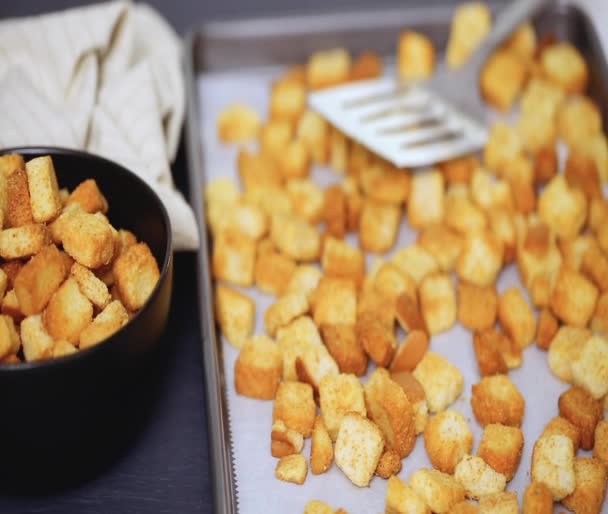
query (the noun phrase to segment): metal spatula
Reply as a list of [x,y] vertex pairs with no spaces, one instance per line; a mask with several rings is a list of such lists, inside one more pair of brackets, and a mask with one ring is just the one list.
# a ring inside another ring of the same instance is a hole
[[485,143],[487,135],[484,119],[484,106],[479,89],[479,77],[482,66],[493,50],[521,23],[530,17],[552,0],[515,0],[500,13],[490,34],[464,65],[456,70],[450,70],[443,64],[439,65],[431,80],[417,85],[400,83],[396,78],[384,78],[358,82],[314,92],[309,95],[309,105],[340,130],[372,151],[399,167],[411,167],[428,165],[479,150]]

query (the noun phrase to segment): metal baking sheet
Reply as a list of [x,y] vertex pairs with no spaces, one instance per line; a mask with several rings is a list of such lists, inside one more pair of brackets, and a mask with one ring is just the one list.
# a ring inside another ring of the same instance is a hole
[[[315,50],[342,46],[354,53],[371,48],[386,57],[389,71],[398,33],[406,27],[429,34],[438,49],[445,47],[453,5],[362,12],[210,23],[191,33],[187,40],[186,64],[188,97],[187,141],[188,145],[191,201],[200,222],[202,244],[198,256],[198,281],[210,447],[214,477],[215,511],[219,513],[302,512],[306,501],[319,498],[336,508],[342,507],[352,514],[384,511],[386,481],[376,477],[369,488],[356,488],[335,465],[326,473],[318,476],[309,474],[303,486],[280,482],[274,476],[276,460],[270,456],[270,429],[272,421],[272,402],[258,401],[235,395],[233,369],[238,351],[220,337],[213,320],[213,288],[209,268],[210,240],[205,227],[202,190],[207,181],[219,176],[236,177],[236,148],[221,145],[216,136],[216,118],[223,108],[237,100],[252,106],[264,117],[267,113],[270,85],[289,65],[301,63]],[[608,3],[581,0],[575,3],[556,3],[536,17],[535,24],[539,34],[551,33],[574,43],[585,54],[591,65],[591,94],[602,108],[605,125],[608,120],[608,76],[602,47],[608,50],[608,32],[593,28],[585,14],[593,6],[595,19],[602,19],[598,9],[608,12]],[[527,405],[523,426],[526,441],[519,470],[506,489],[521,494],[528,482],[532,447],[546,421],[557,414],[557,398],[566,387],[549,372],[545,354],[533,346],[526,350],[523,367],[511,372],[510,377],[524,393]],[[469,419],[475,438],[474,453],[482,432],[470,409],[470,386],[479,380],[469,332],[458,324],[449,331],[432,338],[431,349],[458,365],[466,379],[463,393],[453,406]],[[429,465],[421,435],[412,454],[404,460],[400,477],[406,481],[414,470]],[[263,332],[263,313],[275,299],[252,288],[244,291],[257,302],[256,334]],[[497,284],[499,292],[512,285],[520,284],[515,268],[511,266],[502,272]],[[328,169],[314,168],[311,177],[319,184],[326,185],[341,179]],[[395,249],[412,242],[416,234],[403,222]],[[310,448],[308,440],[303,451],[308,460]],[[356,236],[350,235],[350,241],[356,244]],[[564,509],[556,504],[556,512]]]

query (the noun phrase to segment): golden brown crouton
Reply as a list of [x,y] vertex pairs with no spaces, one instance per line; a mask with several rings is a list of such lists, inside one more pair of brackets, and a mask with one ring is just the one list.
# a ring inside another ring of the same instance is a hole
[[585,450],[591,450],[594,445],[594,434],[597,423],[603,418],[603,410],[601,402],[593,398],[589,393],[579,386],[573,386],[560,395],[558,403],[560,416],[564,417],[577,427],[579,428],[581,435],[581,448]]
[[347,226],[347,198],[344,190],[337,184],[327,188],[324,193],[323,216],[328,233],[337,238],[343,238],[346,232]]
[[296,132],[298,138],[304,142],[314,163],[320,164],[326,164],[329,156],[329,127],[326,121],[317,113],[308,109],[300,118],[298,124]]
[[458,319],[463,325],[473,331],[482,331],[490,328],[494,326],[497,314],[498,300],[496,289],[493,285],[482,287],[459,280],[457,287],[458,297]]
[[425,395],[424,390],[419,382],[414,377],[412,373],[402,371],[391,373],[391,379],[395,381],[404,391],[412,407],[414,414],[414,423],[416,436],[423,432],[428,421],[428,406]]
[[132,311],[140,309],[145,303],[155,288],[160,276],[160,272],[156,260],[147,244],[142,242],[129,247],[124,253],[117,258],[113,265],[113,273],[115,278],[115,282],[122,300],[126,308]]
[[559,241],[559,246],[563,259],[563,264],[576,271],[580,271],[585,253],[592,247],[597,247],[597,241],[592,235],[584,234],[572,239],[563,239]]
[[347,165],[349,143],[344,134],[339,130],[334,127],[332,127],[330,131],[329,144],[329,150],[330,154],[329,159],[329,163],[332,170],[339,173],[345,173]]
[[416,297],[416,284],[412,278],[390,261],[381,265],[379,269],[372,276],[368,275],[371,279],[373,283],[373,289],[387,299],[393,302],[402,294],[407,294],[414,298]]
[[223,109],[218,118],[217,123],[218,135],[221,141],[228,143],[239,143],[257,139],[261,123],[260,118],[256,111],[245,105],[241,104],[234,104]]
[[283,178],[290,181],[292,180],[303,179],[309,175],[310,167],[310,160],[307,146],[300,140],[291,140],[286,146],[278,157],[278,167]]
[[107,305],[80,334],[79,341],[79,348],[83,349],[94,345],[109,337],[117,331],[129,321],[129,315],[123,304],[118,300],[114,300]]
[[548,350],[552,341],[559,329],[559,323],[549,308],[543,308],[539,315],[536,337],[537,346],[541,349]]
[[314,52],[309,58],[306,70],[306,79],[308,87],[313,90],[337,85],[348,81],[350,73],[351,63],[351,58],[348,52],[341,48],[338,48],[329,50]]
[[23,266],[14,280],[14,287],[21,311],[27,316],[39,313],[45,308],[51,297],[64,280],[68,272],[65,262],[60,253],[53,244],[45,247],[33,257]]
[[299,316],[308,312],[309,308],[308,302],[306,296],[296,293],[289,293],[277,299],[277,301],[268,308],[264,315],[264,325],[266,330],[271,336],[275,336],[279,328],[283,327]]
[[558,434],[564,435],[570,438],[573,443],[574,452],[576,453],[580,447],[581,437],[581,430],[567,419],[561,416],[556,416],[549,421],[542,432],[542,436]]
[[547,486],[541,482],[532,482],[527,487],[523,496],[523,514],[553,514],[553,495]]
[[408,200],[407,211],[408,221],[411,226],[415,228],[422,228],[429,225],[442,222],[445,214],[444,195],[444,179],[442,174],[437,168],[436,170],[415,174],[412,178]]
[[473,504],[466,500],[458,503],[450,510],[450,514],[478,514],[479,511],[477,506]]
[[370,168],[366,168],[361,172],[360,183],[363,193],[370,199],[381,204],[396,205],[400,205],[406,202],[409,192],[411,179],[409,174],[406,169],[386,168],[379,165]]
[[430,334],[436,334],[442,332],[451,328],[456,320],[456,298],[451,277],[447,274],[433,274],[425,277],[420,285],[419,291],[421,308],[426,326]]
[[594,437],[595,437],[593,452],[593,457],[600,460],[604,465],[608,467],[608,421],[601,420],[596,426]]
[[51,357],[54,344],[53,337],[47,331],[44,326],[41,315],[37,314],[24,318],[20,325],[21,338],[23,346],[23,350],[26,361],[44,360]]
[[414,472],[410,478],[410,486],[414,491],[430,508],[434,513],[441,514],[446,514],[450,512],[452,507],[461,502],[465,499],[465,489],[455,478],[447,474],[433,469],[421,468]]
[[430,509],[424,500],[417,495],[412,488],[404,483],[396,476],[393,476],[388,480],[386,492],[386,499],[385,514],[431,514]]
[[7,229],[0,231],[0,256],[5,259],[13,259],[29,257],[39,252],[48,242],[48,233],[45,224],[30,224]]
[[285,423],[286,427],[300,433],[305,437],[309,437],[312,433],[315,416],[316,407],[313,398],[313,394],[312,387],[308,384],[297,382],[282,382],[278,387],[273,408],[273,423],[281,419]]
[[32,215],[35,222],[40,223],[46,222],[56,217],[62,207],[55,171],[51,156],[41,156],[28,161],[25,166],[26,170]]
[[350,280],[328,277],[323,276],[320,280],[314,295],[313,306],[313,317],[318,327],[325,323],[332,324],[343,324],[354,325],[356,322],[356,303],[357,301],[355,284]]
[[397,350],[390,366],[391,373],[396,373],[402,371],[412,372],[422,359],[427,351],[429,346],[429,338],[425,331],[418,330],[414,330],[409,332],[402,344]]
[[1,263],[0,267],[6,275],[7,279],[7,289],[12,289],[14,286],[14,281],[16,277],[24,265],[24,263],[20,260],[16,259]]
[[495,375],[484,377],[480,382],[472,386],[472,390],[471,405],[476,418],[483,427],[492,423],[500,423],[506,425],[520,427],[522,422],[525,406],[525,400],[517,388],[506,375]]
[[420,232],[418,239],[418,244],[434,256],[442,271],[451,271],[455,268],[456,261],[462,249],[463,243],[462,237],[457,233],[445,225],[432,225],[425,228]]
[[557,154],[555,146],[552,144],[550,145],[544,146],[538,149],[534,155],[534,179],[536,184],[544,184],[550,181],[557,174]]
[[321,380],[319,391],[319,397],[321,413],[325,425],[332,440],[336,440],[341,423],[345,414],[349,412],[357,412],[364,416],[367,414],[364,396],[363,389],[359,381],[354,375],[344,374],[338,375],[328,375]]
[[[21,346],[21,339],[15,327],[13,318],[7,315],[0,315],[0,358],[3,359],[10,355],[16,354],[19,350]],[[30,346],[27,351],[31,356],[32,343],[37,349],[37,345],[44,343],[43,342],[31,341],[31,338],[28,342]]]
[[573,382],[582,387],[596,399],[602,399],[608,392],[608,367],[606,364],[608,361],[608,341],[600,336],[591,336],[585,343],[581,351],[576,360],[572,362],[572,370]]
[[560,500],[574,491],[575,485],[574,460],[574,453],[571,439],[564,435],[557,434],[542,437],[538,439],[534,447],[532,458],[531,476],[533,481],[540,482],[547,486],[551,492],[555,501]]
[[304,513],[302,514],[335,514],[334,510],[328,505],[318,500],[311,500],[306,503]]
[[386,479],[398,474],[402,468],[402,463],[399,454],[394,450],[384,450],[381,456],[374,474],[380,477]]
[[[364,287],[358,299],[357,308],[357,317],[362,320],[366,318],[373,318],[387,328],[393,327],[396,316],[396,306],[394,298],[386,295],[379,291],[374,287]],[[422,319],[420,314],[418,313],[419,318]],[[371,277],[368,274],[368,279]]]
[[505,374],[509,369],[505,361],[499,339],[504,336],[492,329],[488,329],[484,331],[475,333],[473,339],[473,343],[480,376],[489,376],[499,374]]
[[356,330],[357,338],[364,350],[373,362],[375,362],[378,366],[385,367],[389,365],[397,347],[397,343],[392,325],[387,325],[381,320],[369,313],[363,315],[359,315],[356,324]]
[[279,296],[283,294],[296,268],[296,264],[294,260],[283,254],[274,251],[270,251],[256,257],[254,272],[256,286],[262,291],[275,296]]
[[54,358],[66,356],[78,352],[78,348],[68,342],[64,340],[59,341],[55,342],[52,351],[52,357]]
[[538,205],[538,211],[540,216],[559,237],[566,238],[572,238],[577,236],[585,221],[587,212],[587,202],[584,193],[577,188],[570,187],[563,175],[556,175],[547,185],[540,195]]
[[400,217],[400,207],[393,205],[385,205],[369,200],[364,203],[359,221],[359,235],[361,248],[367,251],[377,253],[384,253],[391,249],[394,245],[399,225]]
[[429,251],[423,248],[421,244],[415,243],[399,250],[394,255],[391,262],[404,273],[410,276],[417,284],[421,283],[424,277],[435,272],[439,271],[439,265],[437,261]]
[[389,373],[384,369],[379,368],[373,372],[364,387],[366,404],[368,415],[378,426],[384,435],[386,447],[395,450],[402,459],[412,452],[415,442],[415,436],[414,417],[412,407],[404,391],[398,384],[391,380]]
[[357,248],[353,247],[344,241],[330,236],[325,239],[321,261],[322,268],[325,275],[340,278],[350,279],[356,284],[360,285],[363,280],[365,272],[365,262],[363,253]]
[[311,470],[313,474],[321,474],[327,471],[333,462],[334,454],[333,444],[321,416],[317,416],[314,423],[312,434],[310,460]]
[[[280,349],[274,341],[265,336],[254,336],[244,344],[235,363],[235,388],[238,393],[253,398],[269,400],[275,398],[278,392],[282,369],[282,361]],[[290,424],[286,422],[288,428],[294,428]],[[278,419],[274,416],[273,422]]]
[[456,271],[460,278],[476,285],[481,286],[487,286],[493,284],[502,267],[504,247],[501,241],[492,233],[488,231],[483,231],[467,235],[463,249],[458,259],[456,266]]
[[273,119],[264,124],[260,132],[260,146],[263,154],[270,157],[276,163],[284,153],[287,146],[291,140],[293,135],[293,128],[291,122],[284,120],[277,120]]
[[25,162],[22,155],[18,154],[6,154],[1,156],[0,157],[0,173],[4,174],[7,177],[14,173],[16,171],[25,169]]
[[382,75],[383,65],[382,61],[379,55],[371,51],[362,51],[354,61],[351,68],[350,77],[350,81],[362,80],[376,78]]
[[550,301],[551,307],[556,316],[565,323],[577,327],[585,327],[591,318],[595,309],[598,296],[598,291],[594,284],[581,274],[564,266],[560,270]]
[[458,462],[471,451],[473,443],[473,435],[464,416],[455,410],[448,409],[438,414],[427,422],[424,432],[424,442],[426,451],[433,466],[444,473],[453,474]]
[[594,332],[598,332],[607,335],[608,333],[608,291],[600,296],[597,302],[594,314],[593,315],[590,326]]
[[602,182],[605,183],[608,179],[608,141],[604,133],[600,132],[586,137],[576,142],[576,152],[588,157],[593,160]]
[[20,321],[23,317],[23,313],[21,311],[17,297],[13,288],[12,290],[7,291],[3,299],[1,305],[1,312],[11,317],[16,321]]
[[335,450],[335,463],[354,484],[360,487],[367,487],[373,475],[383,451],[384,443],[382,433],[374,423],[356,412],[348,412],[342,419],[336,441]]
[[466,496],[472,499],[476,499],[504,491],[506,484],[506,480],[505,476],[496,471],[481,458],[476,456],[466,455],[458,463],[455,468],[454,474],[454,478],[465,488]]
[[584,58],[576,48],[571,44],[567,42],[562,42],[550,46],[544,49],[541,55],[540,60],[543,73],[547,78],[560,87],[567,93],[582,93],[586,88],[588,80],[588,72],[587,65]]
[[9,287],[9,281],[8,276],[5,271],[1,268],[0,269],[0,298],[3,298],[6,292]]
[[[246,193],[252,192],[259,188],[272,188],[277,186],[281,186],[283,179],[276,162],[272,156],[261,152],[255,153],[242,149],[238,155],[237,163],[239,176],[244,189]],[[251,203],[257,203],[252,201]]]
[[303,437],[300,433],[286,427],[285,423],[281,419],[273,423],[271,431],[271,455],[278,458],[302,452],[301,451],[303,446]]
[[594,161],[590,157],[571,151],[566,162],[565,171],[565,177],[569,187],[578,188],[586,195],[588,201],[594,197],[602,197],[602,191],[600,178]]
[[518,506],[517,493],[513,492],[500,492],[482,496],[479,501],[479,514],[518,514],[519,510]]
[[581,265],[581,272],[594,282],[600,292],[604,292],[608,290],[608,260],[597,245],[592,244],[584,253]]
[[86,212],[93,213],[98,212],[107,213],[109,204],[99,189],[95,180],[93,179],[87,179],[78,185],[72,192],[66,201],[66,205],[77,203]]
[[295,214],[303,218],[313,225],[318,223],[322,219],[324,204],[324,194],[322,189],[318,187],[315,183],[308,179],[301,179],[297,178],[289,181],[286,187]]
[[533,313],[530,307],[525,300],[519,288],[515,287],[511,287],[503,292],[499,299],[498,306],[498,319],[506,334],[523,349],[530,345],[533,342],[536,331],[536,321]]
[[252,299],[240,292],[230,288],[222,284],[217,284],[215,295],[215,312],[216,318],[220,326],[222,333],[231,344],[240,349],[251,335],[253,330],[255,317],[255,304]]
[[30,196],[25,168],[21,168],[8,176],[6,181],[7,206],[5,227],[17,227],[34,223],[30,201]]
[[321,346],[322,342],[317,327],[309,316],[302,316],[295,319],[285,326],[277,330],[277,341],[281,350],[283,361],[283,379],[293,381],[298,380],[296,365],[296,358],[303,357],[310,346]]
[[559,136],[572,148],[577,146],[586,139],[590,138],[601,132],[602,126],[601,114],[599,110],[592,100],[583,95],[575,95],[568,98],[559,109],[557,119]]
[[413,374],[423,387],[430,412],[435,413],[442,411],[459,397],[462,391],[464,381],[461,372],[445,358],[433,352],[427,352],[414,371]]
[[564,381],[569,382],[573,382],[572,369],[572,362],[576,360],[580,354],[585,342],[591,337],[591,332],[587,329],[575,327],[562,326],[554,337],[548,351],[548,363],[550,368],[554,375]]
[[503,44],[503,46],[516,54],[521,58],[527,60],[533,58],[537,48],[537,39],[535,29],[530,22],[524,22],[511,34]]
[[295,366],[297,378],[299,381],[310,384],[316,393],[318,392],[321,380],[328,375],[339,375],[339,369],[336,363],[329,353],[326,347],[322,345],[311,345],[305,346],[302,352],[295,357]]
[[604,501],[607,476],[607,472],[606,468],[600,460],[594,458],[584,457],[575,458],[574,465],[574,469],[576,482],[576,486],[573,492],[562,500],[563,505],[571,511],[576,513],[583,512],[591,514],[600,514],[603,510],[602,506]]
[[435,64],[435,49],[431,40],[423,34],[412,31],[406,31],[399,36],[398,47],[398,73],[401,80],[414,80],[426,78],[432,75]]
[[288,256],[299,261],[311,261],[318,258],[320,251],[320,240],[319,235],[315,228],[303,219],[294,215],[277,214],[273,217],[271,225],[271,238],[278,249]]
[[227,281],[234,284],[244,286],[248,286],[253,285],[255,260],[255,241],[251,238],[244,235],[237,231],[229,229],[218,234],[214,240],[212,262],[212,271],[215,278]]
[[321,324],[321,330],[322,338],[330,354],[336,362],[339,368],[341,373],[351,373],[361,377],[366,373],[368,361],[368,357],[363,348],[361,342],[357,337],[356,330],[354,325],[339,324]]
[[[64,250],[79,263],[89,268],[94,269],[107,264],[111,261],[114,253],[114,235],[112,227],[107,220],[97,214],[90,214],[76,208],[63,220],[60,235]],[[132,256],[138,255],[144,251],[139,249]]]
[[[80,264],[75,262],[70,269],[71,274],[76,280],[82,293],[99,309],[103,309],[107,306],[111,299],[107,286],[88,269]],[[19,304],[23,306],[21,299]]]
[[283,81],[277,82],[273,85],[270,97],[270,118],[273,120],[284,120],[293,123],[297,121],[306,108],[306,89],[304,84],[293,81]]
[[467,184],[470,182],[473,172],[479,165],[479,159],[474,155],[466,155],[461,157],[457,157],[450,160],[439,163],[439,167],[443,174],[447,184]]
[[82,294],[75,279],[70,276],[52,295],[43,314],[43,320],[46,329],[55,340],[59,340],[63,339],[72,343],[77,343],[81,332],[91,323],[93,314],[93,306],[86,296]]
[[446,62],[449,68],[453,69],[458,68],[467,61],[469,57],[481,43],[489,32],[491,27],[491,14],[489,8],[484,4],[480,2],[468,2],[457,7],[452,18],[446,56]]
[[487,143],[484,148],[484,163],[489,169],[499,175],[502,175],[506,165],[520,155],[523,151],[522,143],[518,133],[513,127],[502,122],[497,122],[491,127]]
[[285,289],[285,293],[297,293],[305,295],[311,304],[313,294],[317,287],[322,275],[321,271],[316,266],[303,264],[305,265],[298,265],[292,274],[288,283]]
[[281,458],[278,462],[275,471],[275,476],[280,480],[294,483],[300,485],[304,483],[307,475],[307,463],[305,457],[301,454],[293,454]]
[[478,456],[480,457],[496,471],[505,476],[507,481],[511,480],[518,468],[524,443],[524,437],[520,428],[498,424],[489,424],[485,426],[478,450]]
[[517,55],[510,51],[506,50],[498,50],[488,59],[483,68],[481,75],[480,84],[482,93],[487,102],[499,110],[503,112],[510,110],[517,96],[520,92],[526,78],[526,68],[525,64]]

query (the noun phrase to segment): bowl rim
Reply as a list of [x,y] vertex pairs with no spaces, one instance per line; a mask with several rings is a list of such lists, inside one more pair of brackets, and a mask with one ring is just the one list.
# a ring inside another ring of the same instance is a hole
[[97,353],[102,352],[106,342],[119,334],[138,319],[142,311],[158,296],[170,270],[173,254],[172,226],[168,213],[161,199],[151,186],[135,173],[118,163],[105,157],[82,150],[61,147],[33,145],[29,146],[0,148],[0,155],[16,153],[26,156],[34,154],[51,155],[49,156],[60,155],[96,160],[106,166],[111,166],[117,168],[119,172],[127,174],[151,194],[160,209],[161,215],[165,225],[165,234],[167,241],[158,282],[143,306],[117,331],[109,337],[99,343],[69,355],[34,361],[24,361],[7,365],[0,363],[0,373],[9,373],[43,369],[47,369],[53,366],[60,366],[70,362],[75,363],[82,359],[92,358]]

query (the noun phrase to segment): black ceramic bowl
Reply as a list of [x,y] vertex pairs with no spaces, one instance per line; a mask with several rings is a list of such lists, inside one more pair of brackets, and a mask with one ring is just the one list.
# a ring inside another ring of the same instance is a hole
[[[94,178],[109,204],[108,216],[113,226],[131,230],[141,240],[148,244],[161,270],[159,282],[145,305],[122,329],[100,344],[66,357],[43,361],[0,366],[0,462],[11,453],[13,458],[5,459],[13,470],[16,464],[31,470],[42,463],[66,458],[87,459],[89,452],[121,437],[134,422],[132,415],[145,404],[146,391],[140,387],[144,378],[152,372],[151,362],[168,319],[172,285],[172,255],[171,230],[168,215],[159,198],[148,185],[133,173],[111,161],[79,151],[40,147],[7,149],[0,153],[21,153],[26,160],[42,155],[52,155],[59,185],[71,190],[86,178]],[[0,476],[7,472],[0,464]]]

